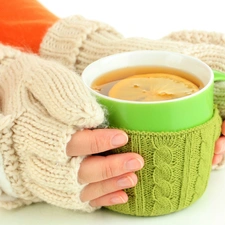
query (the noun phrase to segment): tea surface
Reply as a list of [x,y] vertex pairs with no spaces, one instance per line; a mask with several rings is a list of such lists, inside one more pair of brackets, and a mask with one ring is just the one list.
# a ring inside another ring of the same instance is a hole
[[91,86],[93,89],[104,95],[119,99],[134,101],[154,101],[167,100],[181,97],[193,94],[203,87],[203,85],[201,81],[189,73],[171,68],[161,67],[145,67],[132,67],[120,69],[104,74],[95,80],[94,81]]

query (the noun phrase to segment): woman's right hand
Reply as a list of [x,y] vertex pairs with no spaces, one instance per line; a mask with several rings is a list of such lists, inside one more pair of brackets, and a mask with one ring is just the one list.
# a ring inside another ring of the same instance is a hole
[[142,157],[135,153],[125,153],[109,155],[108,156],[92,155],[99,153],[125,145],[128,140],[127,134],[121,130],[113,129],[97,129],[95,130],[86,130],[75,132],[67,146],[67,155],[73,157],[85,155],[91,155],[83,160],[80,167],[78,180],[82,184],[87,184],[83,190],[80,197],[81,201],[90,201],[90,205],[94,207],[98,207],[124,203],[128,201],[128,196],[122,189],[134,187],[137,183],[137,177],[135,172],[141,169],[144,165],[144,161]]

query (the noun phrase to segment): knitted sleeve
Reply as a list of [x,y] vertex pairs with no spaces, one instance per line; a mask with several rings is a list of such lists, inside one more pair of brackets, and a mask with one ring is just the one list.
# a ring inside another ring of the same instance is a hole
[[49,29],[44,38],[40,46],[39,52],[42,57],[48,59],[55,60],[61,63],[68,68],[79,73],[89,64],[94,61],[104,56],[116,53],[115,45],[122,40],[122,35],[108,25],[100,22],[88,20],[80,16],[73,16],[63,19],[62,19],[57,22]]
[[69,68],[76,71],[81,74],[83,70],[87,65],[96,60],[105,56],[122,52],[138,50],[164,50],[182,53],[196,57],[207,63],[211,68],[225,72],[225,61],[224,56],[225,50],[224,39],[225,41],[224,35],[218,33],[208,32],[189,32],[190,34],[192,42],[188,42],[181,38],[174,38],[175,34],[158,40],[154,40],[143,38],[125,38],[111,27],[108,25],[95,21],[88,20],[80,16],[72,16],[58,21],[48,30],[41,43],[39,52],[42,57],[55,60],[65,65]]
[[66,154],[66,146],[72,134],[79,130],[86,128],[93,128],[102,123],[104,119],[104,115],[103,111],[99,105],[86,89],[78,75],[60,65],[53,62],[46,61],[34,55],[29,55],[5,46],[0,45],[0,139],[0,206],[10,209],[20,206],[42,201],[65,208],[90,212],[95,209],[90,206],[88,202],[81,202],[79,195],[85,185],[80,185],[78,181],[78,169],[84,157],[68,157]]

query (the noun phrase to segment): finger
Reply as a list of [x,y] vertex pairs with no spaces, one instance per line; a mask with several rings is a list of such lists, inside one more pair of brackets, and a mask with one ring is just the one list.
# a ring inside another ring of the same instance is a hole
[[106,195],[123,189],[128,188],[134,187],[137,183],[137,178],[136,174],[132,173],[129,173],[124,175],[99,182],[93,183],[87,185],[82,192],[80,197],[82,202],[89,201],[90,201],[101,197]]
[[91,201],[90,202],[89,204],[93,207],[109,206],[117,204],[123,204],[127,202],[128,201],[128,197],[126,193],[123,191],[116,191],[118,192],[111,193],[98,198]]
[[143,158],[139,155],[135,153],[120,153],[122,154],[118,154],[106,156],[91,156],[83,160],[81,164],[78,176],[79,176],[79,182],[82,183],[91,183],[100,181],[104,180],[124,174],[129,172],[133,172],[139,170],[143,167],[144,163],[144,162]]
[[225,153],[225,136],[221,136],[216,142],[215,144],[215,148],[214,153],[217,154],[221,154]]
[[222,129],[222,134],[225,135],[225,121],[223,121],[221,129]]
[[222,154],[218,154],[220,155],[214,155],[212,163],[214,165],[220,164],[222,162],[224,155]]
[[76,132],[72,137],[70,141],[67,146],[67,154],[68,156],[72,156],[89,155],[104,152],[106,151],[126,144],[128,140],[128,137],[126,133],[120,130],[116,129],[98,129],[94,130],[85,130]]

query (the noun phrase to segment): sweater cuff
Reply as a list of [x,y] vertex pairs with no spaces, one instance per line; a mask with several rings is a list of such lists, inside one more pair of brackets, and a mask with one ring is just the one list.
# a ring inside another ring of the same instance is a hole
[[[41,43],[39,52],[42,57],[48,59],[59,61],[65,66],[73,71],[77,71],[76,64],[80,64],[77,61],[77,57],[82,49],[83,42],[89,38],[89,37],[95,33],[101,32],[101,31],[105,32],[107,36],[104,38],[107,40],[113,40],[120,39],[121,35],[113,29],[113,28],[106,24],[95,21],[87,20],[80,16],[74,16],[62,19],[55,23],[48,31],[43,39],[42,43]],[[101,40],[99,40],[100,45]]]
[[[37,202],[44,201],[50,204],[69,209],[91,212],[98,208],[89,206],[89,202],[82,202],[80,199],[80,194],[85,185],[79,184],[78,179],[78,175],[80,164],[83,160],[85,156],[75,157],[67,157],[65,153],[65,146],[73,129],[68,130],[66,125],[52,121],[49,123],[48,118],[41,118],[40,113],[31,111],[22,114],[19,118],[14,120],[9,116],[1,116],[0,121],[1,136],[0,153],[0,207],[11,209]],[[35,117],[34,114],[39,114],[39,117]],[[51,127],[50,131],[54,131],[49,133],[49,127]]]
[[66,163],[55,163],[33,155],[28,160],[25,171],[30,180],[30,181],[27,185],[34,195],[38,197],[48,203],[53,205],[68,209],[77,210],[88,212],[91,212],[98,208],[90,206],[88,201],[83,203],[80,199],[80,195],[83,189],[87,184],[80,184],[78,181],[78,175],[80,164],[84,158],[83,156],[77,157],[73,157]]

